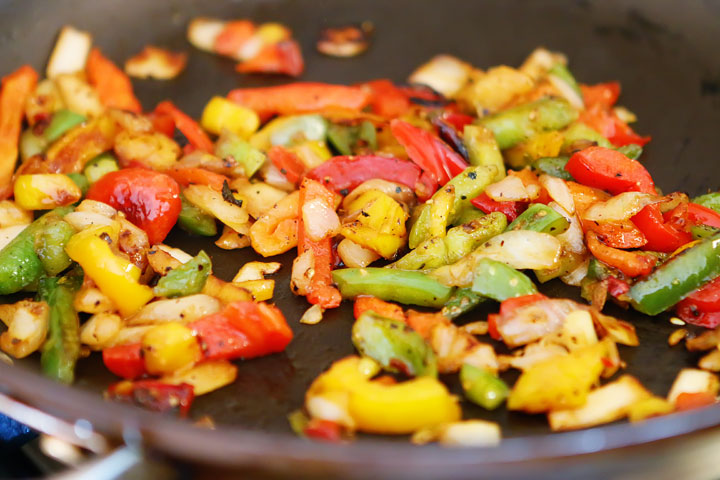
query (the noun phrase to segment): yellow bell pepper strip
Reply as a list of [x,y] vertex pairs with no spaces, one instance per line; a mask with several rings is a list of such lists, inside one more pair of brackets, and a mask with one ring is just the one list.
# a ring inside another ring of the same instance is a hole
[[115,255],[106,241],[102,237],[112,236],[113,232],[107,227],[91,228],[72,236],[66,247],[67,254],[82,267],[87,275],[94,280],[100,290],[113,301],[123,316],[127,317],[137,312],[155,296],[151,288],[138,282],[141,273],[138,267],[130,262]]
[[426,376],[390,385],[370,379],[377,373],[378,367],[375,362],[355,356],[351,356],[336,362],[313,382],[306,395],[306,406],[315,397],[331,398],[345,407],[355,429],[370,433],[395,434],[409,434],[421,429],[459,420],[461,413],[457,398],[449,393],[446,387],[437,379]]
[[82,196],[82,191],[71,178],[63,174],[30,174],[28,175],[18,175],[14,184],[14,194],[15,202],[22,208],[29,210],[47,210],[76,203]]
[[344,298],[354,298],[360,295],[371,295],[387,301],[395,301],[400,303],[439,308],[443,306],[452,295],[454,288],[445,286],[432,277],[419,272],[384,268],[351,268],[347,269],[335,270],[332,274],[334,281],[338,286]]
[[[461,173],[449,181],[447,186],[452,185],[455,189],[455,196],[448,220],[448,224],[453,223],[454,217],[470,204],[471,200],[481,194],[485,188],[493,182],[496,177],[496,168],[493,166],[474,166],[466,169]],[[425,207],[420,214],[420,216],[411,229],[409,239],[409,244],[410,248],[415,248],[426,239],[430,238],[430,230],[432,213],[430,208]],[[430,202],[434,202],[437,196],[441,196],[444,189],[442,189],[433,195]]]
[[211,99],[206,105],[203,111],[200,122],[201,126],[206,130],[219,136],[225,129],[243,138],[247,138],[258,129],[260,122],[258,115],[251,109],[244,107],[222,97],[216,96]]
[[33,91],[37,83],[38,75],[32,67],[25,65],[2,79],[2,88],[0,92],[0,200],[7,198],[12,192],[12,178],[18,155],[18,145],[26,101]]

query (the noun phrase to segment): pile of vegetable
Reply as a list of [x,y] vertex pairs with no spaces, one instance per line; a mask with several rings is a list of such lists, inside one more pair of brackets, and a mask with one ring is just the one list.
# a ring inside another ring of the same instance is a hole
[[[72,383],[76,361],[94,351],[101,352],[105,366],[122,380],[108,387],[108,398],[186,414],[194,398],[234,382],[237,361],[284,351],[294,335],[281,311],[271,303],[280,262],[255,261],[244,264],[230,282],[213,275],[212,259],[203,250],[194,256],[162,243],[173,228],[210,238],[222,249],[252,248],[260,257],[271,257],[297,249],[289,287],[310,304],[296,328],[310,328],[344,301],[354,301],[352,340],[359,354],[336,361],[309,386],[303,407],[290,415],[291,426],[303,435],[328,440],[348,439],[356,432],[411,435],[416,443],[436,441],[449,445],[493,445],[501,439],[498,425],[480,420],[463,420],[460,399],[451,394],[438,375],[459,375],[466,400],[490,410],[505,404],[509,410],[546,415],[552,430],[584,428],[629,417],[633,421],[715,403],[720,383],[712,372],[720,370],[719,329],[692,338],[684,328],[672,335],[671,345],[688,336],[688,349],[709,351],[697,369],[681,370],[667,397],[655,396],[631,375],[623,375],[617,345],[638,346],[633,325],[601,313],[608,300],[652,316],[674,310],[676,322],[720,329],[720,192],[690,199],[683,192],[661,193],[639,159],[648,140],[630,127],[636,116],[617,104],[620,84],[582,85],[573,78],[564,55],[537,48],[518,69],[502,65],[483,71],[451,56],[439,56],[414,71],[405,86],[381,79],[348,86],[301,82],[272,87],[238,89],[209,99],[198,122],[167,100],[146,111],[134,95],[130,78],[93,46],[86,33],[64,29],[42,81],[29,65],[3,77],[0,101],[0,295],[35,292],[33,297],[0,306],[0,350],[19,359],[40,351],[43,372],[61,382]],[[195,19],[187,31],[193,46],[239,60],[238,71],[300,75],[303,65],[299,46],[282,24]],[[157,79],[178,75],[185,59],[151,48],[126,63],[126,70]],[[339,38],[347,48],[322,47],[330,54],[357,53],[368,46],[357,30],[326,31],[321,42]],[[588,304],[542,295],[537,285],[556,279],[579,288]],[[489,301],[499,304],[498,312],[479,319],[471,310]],[[512,369],[521,372],[512,386],[499,374]]]

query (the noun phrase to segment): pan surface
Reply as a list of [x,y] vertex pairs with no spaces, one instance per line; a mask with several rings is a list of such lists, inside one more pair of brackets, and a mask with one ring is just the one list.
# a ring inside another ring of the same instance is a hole
[[[279,21],[292,27],[303,48],[307,69],[301,79],[347,84],[379,77],[403,82],[412,69],[436,53],[450,53],[482,68],[503,63],[516,66],[539,44],[568,54],[575,77],[587,84],[618,79],[624,88],[620,102],[638,114],[637,132],[654,136],[641,159],[664,191],[682,190],[694,195],[720,186],[716,163],[720,117],[720,60],[715,49],[720,42],[720,1],[562,1],[364,0],[311,1],[273,0],[260,1],[126,0],[119,2],[83,0],[0,0],[0,74],[28,62],[42,71],[58,28],[68,23],[91,32],[104,53],[119,63],[149,43],[190,53],[187,71],[171,82],[133,81],[146,110],[167,97],[196,118],[209,98],[238,86],[282,84],[287,78],[237,75],[231,61],[192,49],[183,36],[188,20],[197,15]],[[299,465],[316,473],[366,475],[381,471],[433,477],[464,475],[480,464],[498,474],[512,470],[492,470],[502,464],[600,451],[682,435],[720,424],[720,406],[654,420],[638,425],[618,424],[570,434],[550,434],[544,417],[499,411],[490,413],[464,403],[465,416],[499,421],[508,440],[498,449],[468,452],[413,447],[374,437],[361,437],[353,447],[338,447],[307,443],[292,437],[285,415],[302,405],[305,388],[334,360],[353,352],[350,336],[352,313],[348,305],[330,312],[319,326],[302,326],[297,321],[308,305],[290,293],[288,282],[293,253],[279,257],[284,266],[277,278],[276,301],[297,335],[285,353],[238,364],[239,375],[235,384],[195,400],[192,416],[211,415],[220,429],[214,432],[194,429],[186,423],[103,402],[100,393],[115,379],[103,366],[98,355],[80,361],[73,390],[39,378],[37,357],[20,363],[21,368],[9,368],[0,362],[0,388],[63,418],[86,418],[102,432],[118,437],[125,427],[139,430],[147,444],[176,456],[234,466],[263,466],[286,472]],[[666,336],[674,329],[665,315],[653,319],[609,306],[606,312],[634,322],[642,345],[620,350],[628,369],[656,394],[665,395],[678,369],[698,361],[681,346],[669,349]],[[376,28],[371,49],[356,59],[336,59],[320,56],[313,44],[321,27],[366,21],[371,20]],[[248,249],[228,252],[215,248],[210,241],[173,232],[166,242],[194,254],[203,247],[212,257],[216,275],[229,280],[241,264],[257,256]],[[577,290],[553,282],[543,287],[544,293],[578,299]],[[488,310],[477,310],[463,321],[482,319]],[[448,379],[453,390],[460,392],[458,383]]]

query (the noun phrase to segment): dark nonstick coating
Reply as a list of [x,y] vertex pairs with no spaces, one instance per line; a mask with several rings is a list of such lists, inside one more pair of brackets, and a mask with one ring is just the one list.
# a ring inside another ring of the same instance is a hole
[[[720,1],[517,1],[407,0],[321,1],[163,1],[157,0],[85,1],[0,0],[0,73],[4,74],[27,62],[42,70],[57,31],[65,23],[93,32],[96,44],[118,64],[148,43],[190,52],[188,68],[178,79],[169,82],[133,81],[146,110],[167,97],[196,118],[209,98],[235,87],[285,83],[287,78],[236,75],[231,61],[193,50],[184,38],[187,20],[198,15],[280,21],[292,27],[303,48],[307,68],[302,80],[350,83],[377,78],[404,81],[413,68],[435,54],[450,52],[482,68],[503,63],[515,66],[538,44],[567,53],[578,80],[589,83],[618,79],[624,88],[621,102],[639,115],[638,132],[654,136],[642,159],[662,189],[697,194],[719,187],[716,165],[720,119],[720,59],[714,50],[720,43]],[[594,429],[590,437],[579,434],[550,435],[544,417],[498,411],[491,413],[464,404],[465,415],[499,421],[506,437],[524,437],[503,444],[503,448],[468,454],[431,448],[420,449],[363,436],[355,446],[338,449],[291,439],[286,414],[301,405],[307,385],[334,360],[353,352],[350,337],[352,314],[348,305],[328,313],[318,326],[302,326],[297,321],[308,304],[289,293],[288,280],[293,253],[281,257],[284,266],[277,278],[275,302],[281,307],[297,336],[285,353],[238,364],[238,380],[231,386],[195,400],[192,416],[211,415],[221,431],[192,433],[181,423],[103,402],[99,394],[113,379],[96,354],[79,362],[77,390],[66,390],[29,373],[21,375],[0,363],[0,388],[65,418],[87,417],[102,431],[117,436],[123,424],[146,431],[145,440],[154,447],[177,456],[234,466],[263,462],[263,468],[282,470],[296,466],[332,474],[370,474],[378,469],[436,478],[467,473],[475,463],[490,469],[500,463],[589,452],[640,443],[689,432],[720,423],[720,407],[651,421],[637,427],[623,424]],[[653,319],[611,306],[607,312],[634,322],[642,345],[620,351],[628,366],[626,372],[637,376],[654,393],[665,395],[678,369],[695,364],[697,359],[681,347],[669,348],[665,340],[674,327],[665,315]],[[320,56],[313,44],[321,27],[371,20],[377,28],[370,51],[355,59],[336,59]],[[202,247],[212,256],[216,274],[229,280],[243,262],[257,258],[249,249],[228,252],[216,248],[208,241],[173,232],[166,242],[195,254]],[[542,287],[547,294],[577,298],[577,291],[555,282]],[[37,358],[19,363],[28,370],[37,370]],[[485,318],[481,310],[465,320]],[[457,392],[458,386],[452,377],[448,381]]]

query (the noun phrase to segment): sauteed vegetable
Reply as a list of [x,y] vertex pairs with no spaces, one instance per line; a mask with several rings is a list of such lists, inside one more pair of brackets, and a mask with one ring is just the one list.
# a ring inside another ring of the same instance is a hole
[[[0,93],[0,294],[28,294],[20,302],[0,305],[0,350],[17,359],[39,352],[43,371],[58,382],[73,383],[76,363],[95,350],[119,381],[108,387],[107,398],[186,415],[194,398],[233,383],[239,361],[282,352],[293,339],[292,322],[310,328],[344,301],[355,303],[352,341],[358,354],[337,360],[308,387],[304,403],[288,416],[293,428],[307,437],[338,441],[360,432],[410,435],[415,443],[435,441],[448,445],[493,445],[501,439],[498,425],[480,420],[462,420],[461,400],[444,385],[448,375],[458,375],[466,400],[488,410],[500,407],[547,416],[551,430],[584,428],[626,418],[632,421],[715,403],[720,383],[713,372],[720,371],[720,192],[691,199],[682,192],[662,193],[642,163],[642,149],[651,139],[633,131],[634,114],[618,105],[619,83],[580,84],[562,54],[538,48],[517,68],[502,66],[482,70],[448,55],[437,56],[411,74],[407,86],[383,79],[345,86],[299,81],[280,86],[236,89],[209,99],[197,121],[168,99],[151,108],[136,99],[129,75],[167,79],[180,74],[186,57],[151,46],[119,68],[92,44],[92,35],[66,26],[53,51],[44,80],[28,65],[4,76]],[[694,338],[685,329],[672,334],[671,345],[687,337],[688,349],[709,351],[696,369],[681,370],[666,399],[653,395],[623,369],[617,345],[638,346],[634,325],[601,313],[608,300],[652,316],[674,311],[674,322],[708,328]],[[298,75],[304,70],[300,48],[285,25],[199,18],[189,24],[188,39],[195,47],[239,60],[238,71]],[[194,257],[163,242],[174,227],[207,238],[223,249],[249,248],[268,260],[245,263],[230,282],[213,275],[213,258],[202,250]],[[291,292],[306,299],[309,308],[302,318],[288,318],[272,302],[276,282],[270,277],[281,268],[291,269]],[[588,304],[544,295],[537,286],[554,279],[579,288]],[[350,56],[368,47],[367,38],[350,50],[325,32],[319,46],[328,54]],[[281,265],[271,257],[298,249],[292,265]],[[472,312],[481,303],[497,311],[483,318]],[[508,382],[510,369],[520,371],[516,381]]]

